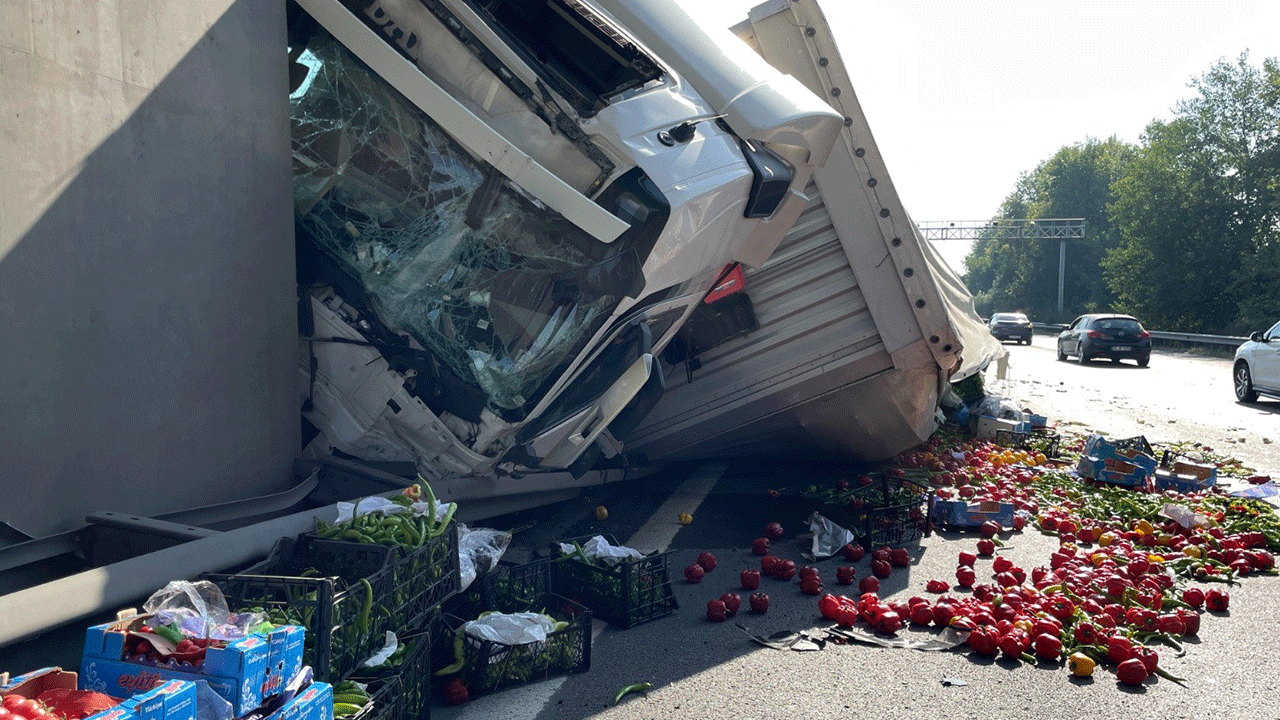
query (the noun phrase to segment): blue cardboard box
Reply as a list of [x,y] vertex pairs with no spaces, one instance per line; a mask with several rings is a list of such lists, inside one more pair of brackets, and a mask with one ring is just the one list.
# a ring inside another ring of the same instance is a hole
[[202,679],[219,695],[230,702],[236,717],[245,714],[261,705],[271,647],[267,638],[259,634],[250,635],[228,643],[223,647],[208,647],[201,668],[161,665],[125,659],[125,640],[130,630],[141,628],[141,619],[135,618],[91,627],[87,630],[81,667],[81,684],[83,688],[118,696],[130,696],[147,691],[166,681]]
[[194,682],[185,680],[172,680],[163,683],[146,692],[132,696],[124,702],[136,709],[136,720],[194,720],[196,712],[197,698],[197,689]]
[[296,696],[277,711],[267,718],[267,720],[333,720],[333,693],[332,686],[323,682],[314,682]]
[[289,681],[295,677],[302,667],[305,638],[305,627],[291,625],[279,627],[266,635],[270,649],[267,668],[261,695],[264,699],[280,692]]
[[1016,508],[1013,504],[1000,502],[971,502],[964,500],[945,500],[936,497],[933,506],[934,522],[953,527],[979,527],[988,520],[994,520],[1006,528],[1012,527]]
[[1180,473],[1164,468],[1158,468],[1154,474],[1154,484],[1157,490],[1172,490],[1183,493],[1190,493],[1204,491],[1216,485],[1216,474],[1202,479],[1193,474]]

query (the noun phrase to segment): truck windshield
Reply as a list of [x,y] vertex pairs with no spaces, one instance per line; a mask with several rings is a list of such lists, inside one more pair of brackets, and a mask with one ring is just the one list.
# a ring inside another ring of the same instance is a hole
[[299,59],[309,73],[290,97],[296,219],[300,239],[321,249],[364,286],[379,320],[391,331],[408,333],[465,382],[480,389],[497,409],[521,411],[531,406],[556,370],[577,355],[622,298],[590,277],[609,249],[470,155],[427,116],[321,30],[311,36]]

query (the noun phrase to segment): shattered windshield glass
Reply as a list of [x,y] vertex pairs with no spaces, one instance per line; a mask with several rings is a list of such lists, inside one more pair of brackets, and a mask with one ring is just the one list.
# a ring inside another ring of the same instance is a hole
[[590,282],[589,271],[602,259],[605,245],[535,200],[465,151],[427,116],[322,31],[311,38],[300,60],[311,72],[291,97],[295,203],[299,231],[361,282],[373,300],[378,317],[390,330],[407,332],[464,381],[481,389],[496,408],[517,411],[531,405],[556,369],[577,355],[621,299]]

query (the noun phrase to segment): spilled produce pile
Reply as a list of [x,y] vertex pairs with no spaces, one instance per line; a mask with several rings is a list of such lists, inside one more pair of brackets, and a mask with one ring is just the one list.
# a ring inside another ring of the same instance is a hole
[[[825,642],[859,642],[930,650],[951,649],[1008,662],[1023,662],[1087,677],[1105,669],[1121,684],[1140,685],[1154,677],[1177,683],[1187,682],[1165,670],[1160,657],[1185,654],[1184,640],[1200,632],[1202,613],[1225,613],[1231,605],[1230,588],[1252,576],[1277,574],[1273,553],[1280,549],[1280,520],[1273,506],[1259,499],[1229,494],[1220,484],[1190,493],[1098,481],[1077,472],[1079,453],[1106,444],[1102,438],[1069,438],[1061,458],[943,431],[923,447],[902,454],[883,472],[884,478],[930,487],[933,520],[973,529],[979,537],[957,555],[954,576],[913,581],[923,591],[903,602],[879,597],[879,580],[912,563],[907,548],[879,543],[858,534],[840,552],[849,564],[870,556],[870,574],[857,581],[857,593],[826,593],[818,568],[776,557],[766,536],[752,543],[762,568],[741,573],[742,589],[756,591],[761,574],[788,580],[798,573],[803,593],[817,595]],[[1137,438],[1153,454],[1164,451],[1160,467],[1209,467],[1216,478],[1245,488],[1270,481],[1207,447],[1182,444],[1153,449]],[[1019,532],[1038,532],[1056,539],[1056,548],[1035,567],[1023,567],[1001,554],[1002,546]],[[867,476],[837,480],[834,487],[808,489],[822,513],[842,498],[861,504],[856,488],[875,484]],[[718,621],[734,616],[725,597],[708,603],[707,620]],[[852,587],[857,571],[852,565],[836,567],[836,583]],[[792,647],[786,637],[756,638],[760,643],[779,648]],[[1146,453],[1134,452],[1133,460],[1151,459]],[[813,640],[813,633],[791,635]]]

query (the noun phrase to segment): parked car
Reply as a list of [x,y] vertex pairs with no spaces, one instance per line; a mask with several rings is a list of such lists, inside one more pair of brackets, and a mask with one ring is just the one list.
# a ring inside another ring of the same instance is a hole
[[1234,355],[1233,374],[1234,387],[1237,400],[1241,402],[1252,402],[1257,400],[1260,394],[1280,399],[1280,323],[1277,323],[1264,333],[1256,332],[1252,333],[1249,340],[1237,348]]
[[1095,358],[1105,357],[1118,364],[1123,359],[1134,359],[1140,367],[1148,367],[1151,351],[1150,333],[1133,316],[1114,314],[1087,314],[1079,317],[1073,322],[1057,337],[1057,359],[1064,362],[1070,354],[1076,356],[1080,363],[1084,364]]
[[988,322],[988,326],[993,336],[1001,342],[1012,339],[1030,345],[1033,332],[1031,323],[1024,313],[994,313]]

